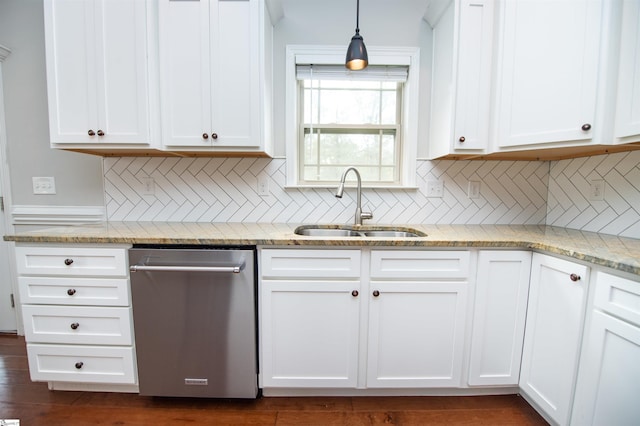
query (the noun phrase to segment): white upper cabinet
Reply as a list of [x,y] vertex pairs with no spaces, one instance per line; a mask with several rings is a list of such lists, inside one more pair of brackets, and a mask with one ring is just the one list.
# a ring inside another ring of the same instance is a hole
[[583,145],[591,142],[597,129],[596,104],[598,97],[598,82],[599,65],[604,55],[601,49],[601,34],[608,29],[603,27],[603,4],[602,0],[546,1],[532,0],[502,1],[500,17],[499,51],[497,67],[497,110],[496,150],[511,149],[518,147],[541,147],[569,145]]
[[618,142],[635,142],[640,141],[640,3],[636,0],[623,0],[622,22],[621,26],[620,59],[618,81],[615,136]]
[[[487,152],[489,145],[489,135],[494,6],[494,0],[455,0],[450,3],[443,13],[433,25],[433,62],[432,97],[429,158],[435,158],[453,154],[482,154]],[[428,16],[428,20],[437,18]]]
[[219,151],[232,151],[266,153],[270,152],[270,94],[270,58],[271,26],[263,0],[213,0],[191,1],[161,0],[159,10],[160,74],[163,143],[166,150]]
[[44,12],[50,134],[52,147],[71,148],[87,146],[105,148],[111,146],[119,147],[129,145],[138,148],[151,146],[149,95],[147,12],[146,1],[110,0],[79,1],[75,0],[44,0]]

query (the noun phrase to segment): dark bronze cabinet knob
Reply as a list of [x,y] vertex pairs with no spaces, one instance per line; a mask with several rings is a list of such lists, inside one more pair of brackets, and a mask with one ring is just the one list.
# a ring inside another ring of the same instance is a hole
[[587,123],[585,124],[583,124],[581,128],[584,131],[589,131],[591,129],[591,125]]
[[69,296],[73,296],[76,292],[76,290],[74,289],[69,289],[68,288],[67,293]]
[[461,143],[464,143],[466,139],[464,136],[462,136],[459,138],[459,142]]
[[203,133],[202,138],[204,139],[208,139],[209,135],[207,133]]
[[76,363],[75,364],[75,368],[77,369],[81,369],[83,366],[83,362],[78,362]]
[[98,136],[103,136],[105,135],[104,131],[100,130],[98,130],[97,133]]
[[218,138],[218,137],[217,133],[212,133],[211,136],[214,140]]
[[73,259],[68,258],[64,260],[64,264],[68,266],[74,263]]
[[378,297],[380,294],[381,293],[377,290],[374,290],[372,294],[373,294],[374,297]]
[[78,329],[79,325],[79,323],[75,322],[70,325],[71,329],[75,330]]
[[581,278],[579,275],[572,273],[571,275],[570,273],[570,277],[571,281],[576,282],[582,279]]
[[357,297],[359,294],[360,293],[356,290],[353,290],[351,293],[351,294],[353,297]]
[[88,131],[88,135],[90,136],[94,136],[95,134],[95,132],[91,129],[89,130]]

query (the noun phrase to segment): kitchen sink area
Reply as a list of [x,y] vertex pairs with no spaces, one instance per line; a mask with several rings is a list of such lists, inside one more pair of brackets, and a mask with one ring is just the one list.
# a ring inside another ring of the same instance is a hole
[[294,231],[296,235],[327,238],[336,237],[376,238],[416,238],[427,237],[427,234],[416,229],[403,227],[355,226],[331,225],[302,225],[297,227]]

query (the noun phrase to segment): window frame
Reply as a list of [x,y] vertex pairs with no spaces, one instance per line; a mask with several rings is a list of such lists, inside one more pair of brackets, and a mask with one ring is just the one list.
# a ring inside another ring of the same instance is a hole
[[[399,183],[375,183],[367,182],[362,185],[371,188],[416,188],[417,141],[418,135],[418,103],[419,93],[418,86],[420,71],[419,48],[403,47],[368,47],[369,63],[373,65],[404,65],[409,67],[408,77],[403,90],[401,131],[402,139],[399,157]],[[327,188],[335,186],[327,183],[300,183],[299,157],[301,148],[299,144],[299,118],[302,111],[298,103],[298,83],[296,77],[296,64],[316,64],[329,65],[342,64],[344,60],[344,46],[310,46],[288,45],[286,49],[285,131],[286,157],[286,187],[298,188],[303,187],[312,187]]]

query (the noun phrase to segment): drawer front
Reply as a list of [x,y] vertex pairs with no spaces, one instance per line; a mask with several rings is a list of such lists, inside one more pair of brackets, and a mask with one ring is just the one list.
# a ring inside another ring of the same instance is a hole
[[16,252],[17,270],[19,275],[39,275],[94,276],[98,277],[107,276],[115,276],[124,277],[128,276],[126,254],[126,249],[107,248],[55,247],[16,246]]
[[596,307],[630,322],[636,325],[640,326],[640,282],[634,281],[599,271],[596,276],[596,285],[594,303]]
[[129,347],[74,346],[33,344],[27,344],[27,350],[30,374],[33,381],[57,381],[95,383],[128,384],[133,384],[137,382],[133,348]]
[[261,253],[261,273],[263,277],[335,278],[360,278],[360,259],[361,255],[359,250],[310,250],[300,249],[296,250],[286,249],[264,249]]
[[469,276],[470,253],[466,251],[416,251],[394,250],[372,250],[371,255],[371,278],[376,279],[422,278],[435,279],[463,279]]
[[32,305],[22,305],[26,342],[113,345],[132,345],[131,308],[56,306]]
[[110,279],[94,278],[43,277],[35,276],[23,276],[18,278],[21,302],[25,304],[85,305],[110,306],[130,306],[129,280],[125,278],[116,278]]

